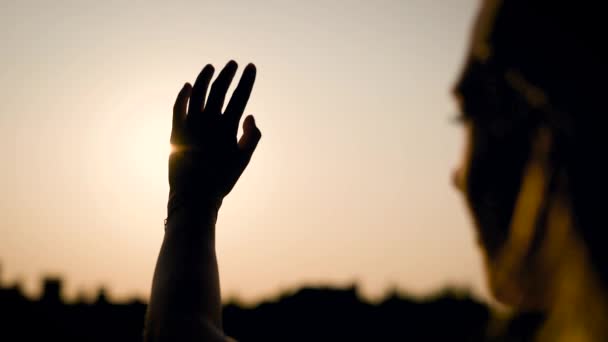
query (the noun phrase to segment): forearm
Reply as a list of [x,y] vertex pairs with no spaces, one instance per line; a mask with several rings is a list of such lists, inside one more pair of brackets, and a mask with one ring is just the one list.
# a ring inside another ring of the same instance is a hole
[[178,93],[173,109],[173,117],[170,141],[174,149],[169,158],[169,176],[170,194],[168,220],[165,231],[165,235],[155,270],[150,301],[146,318],[145,342],[170,341],[226,341],[222,331],[219,277],[215,249],[215,225],[222,200],[232,189],[248,164],[262,135],[252,116],[248,116],[243,123],[243,134],[237,142],[236,137],[240,120],[250,95],[257,71],[253,63],[247,66],[226,108],[222,113],[226,93],[237,70],[237,63],[231,60],[220,73],[209,90],[209,96],[205,99],[214,70],[211,65],[206,65],[198,76],[193,87],[187,82]]
[[[191,208],[179,208],[172,213],[168,219],[164,238],[156,266],[147,317],[146,327],[148,335],[165,336],[168,330],[181,329],[196,329],[195,326],[200,325],[200,329],[213,330],[219,334],[222,328],[221,315],[221,302],[218,270],[215,249],[215,225],[217,217],[217,209],[212,206],[207,206],[198,210]],[[168,335],[175,337],[176,332]]]

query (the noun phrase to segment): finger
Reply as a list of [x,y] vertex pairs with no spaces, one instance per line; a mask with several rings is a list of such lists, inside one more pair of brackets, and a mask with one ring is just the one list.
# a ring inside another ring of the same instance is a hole
[[225,97],[231,82],[237,70],[237,63],[232,60],[227,63],[214,82],[211,88],[207,102],[204,108],[204,112],[213,115],[220,114],[223,106]]
[[248,64],[244,71],[242,76],[227,106],[225,113],[225,117],[231,130],[233,130],[235,134],[238,128],[238,125],[249,99],[256,77],[256,67],[252,64]]
[[242,154],[244,163],[243,168],[247,165],[259,142],[261,138],[261,132],[256,125],[255,121],[253,116],[249,115],[244,121],[243,126],[243,133],[242,137],[238,140],[238,147]]
[[201,70],[196,80],[192,89],[192,95],[190,101],[190,107],[189,105],[188,115],[195,115],[203,110],[203,105],[209,84],[214,72],[214,67],[208,64]]
[[184,121],[186,117],[186,113],[188,101],[191,95],[192,88],[190,84],[186,83],[179,92],[175,101],[173,109],[173,115],[171,135],[170,142],[174,143],[179,140],[182,136]]

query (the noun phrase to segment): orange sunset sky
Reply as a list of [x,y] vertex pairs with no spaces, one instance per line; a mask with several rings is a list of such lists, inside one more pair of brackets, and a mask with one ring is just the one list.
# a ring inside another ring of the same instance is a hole
[[38,294],[40,278],[49,273],[65,277],[65,297],[94,296],[99,286],[106,286],[113,300],[148,296],[153,269],[162,238],[168,189],[167,172],[171,110],[175,96],[185,81],[192,82],[206,62],[220,68],[231,58],[243,67],[250,61],[258,66],[258,78],[246,112],[255,115],[264,136],[249,167],[222,207],[217,227],[217,246],[224,298],[237,296],[249,302],[306,284],[346,285],[357,282],[363,295],[375,299],[394,287],[422,296],[449,285],[469,288],[486,298],[482,264],[475,237],[461,197],[451,186],[450,175],[461,155],[463,129],[450,121],[458,109],[449,91],[464,60],[470,27],[479,1],[471,0],[202,1],[118,0],[95,1],[59,0],[55,1],[3,0],[0,4],[0,153],[3,162],[0,171],[0,280],[5,284],[20,280],[29,294]]

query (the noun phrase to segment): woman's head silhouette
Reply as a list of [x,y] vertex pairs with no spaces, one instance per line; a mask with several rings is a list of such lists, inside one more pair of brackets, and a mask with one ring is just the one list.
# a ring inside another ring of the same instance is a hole
[[601,197],[606,194],[605,167],[602,162],[603,150],[601,116],[603,98],[602,83],[607,77],[599,20],[594,19],[601,10],[559,2],[514,0],[508,1],[489,0],[484,2],[475,22],[467,61],[454,90],[462,109],[468,140],[463,164],[454,172],[456,186],[464,193],[476,225],[485,258],[490,286],[497,299],[517,308],[556,312],[568,302],[570,306],[583,306],[589,296],[604,305],[603,288],[608,275],[608,260],[601,226],[605,215],[601,206]]

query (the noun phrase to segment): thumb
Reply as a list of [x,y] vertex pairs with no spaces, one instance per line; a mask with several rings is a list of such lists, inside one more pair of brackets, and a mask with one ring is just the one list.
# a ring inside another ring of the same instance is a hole
[[253,116],[249,115],[245,119],[243,123],[243,134],[239,140],[238,143],[239,150],[243,153],[245,159],[248,161],[251,157],[257,146],[257,145],[261,138],[261,132],[256,125],[255,120]]

